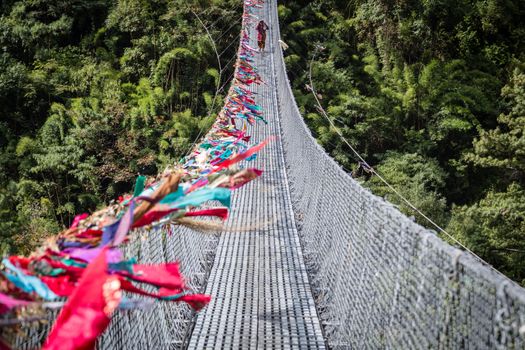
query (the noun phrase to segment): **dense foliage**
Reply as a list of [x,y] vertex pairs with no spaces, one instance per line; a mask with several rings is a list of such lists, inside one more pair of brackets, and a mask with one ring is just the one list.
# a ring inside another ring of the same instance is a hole
[[[69,224],[75,213],[93,210],[128,190],[138,173],[155,174],[167,164],[178,160],[189,148],[200,132],[209,127],[224,92],[223,86],[231,75],[240,27],[241,3],[235,0],[19,0],[6,0],[0,6],[0,252],[28,252],[42,238]],[[219,66],[212,42],[197,16],[205,23],[215,41],[221,62]]]
[[[312,77],[323,106],[345,137],[358,149],[371,165],[413,203],[482,257],[519,282],[525,282],[525,21],[525,2],[496,0],[436,0],[356,0],[352,1],[326,0],[305,1],[297,0],[279,6],[283,38],[289,46],[286,59],[298,103],[319,142],[347,169],[356,170],[357,163],[353,155],[318,111],[309,87],[308,71],[312,55],[317,55],[312,66]],[[414,214],[375,177],[361,176],[361,180],[377,194],[385,196],[409,215]],[[429,226],[424,219],[415,215],[419,223]]]

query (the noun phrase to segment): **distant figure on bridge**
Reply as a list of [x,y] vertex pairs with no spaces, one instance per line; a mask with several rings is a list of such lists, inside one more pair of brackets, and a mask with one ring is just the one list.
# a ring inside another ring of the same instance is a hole
[[258,43],[259,51],[264,51],[265,47],[266,37],[266,31],[270,29],[269,28],[267,24],[262,20],[258,23],[256,29],[258,33],[258,39],[257,37]]

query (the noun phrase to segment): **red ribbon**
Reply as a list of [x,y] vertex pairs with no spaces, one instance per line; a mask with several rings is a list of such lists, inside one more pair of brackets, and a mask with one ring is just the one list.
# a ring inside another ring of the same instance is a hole
[[85,270],[80,281],[61,311],[45,343],[43,350],[65,350],[76,349],[85,350],[94,349],[97,337],[106,329],[110,321],[110,316],[120,301],[120,284],[118,280],[111,277],[107,272],[107,261],[106,256],[107,248],[104,248],[96,259],[92,261]]

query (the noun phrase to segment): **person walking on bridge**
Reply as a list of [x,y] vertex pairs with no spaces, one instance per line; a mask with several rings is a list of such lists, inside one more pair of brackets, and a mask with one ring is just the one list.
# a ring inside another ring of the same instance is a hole
[[261,20],[258,24],[256,28],[256,29],[258,33],[258,39],[257,37],[258,43],[259,51],[264,51],[265,47],[266,37],[266,31],[270,29],[269,28],[268,25],[263,21],[265,20]]

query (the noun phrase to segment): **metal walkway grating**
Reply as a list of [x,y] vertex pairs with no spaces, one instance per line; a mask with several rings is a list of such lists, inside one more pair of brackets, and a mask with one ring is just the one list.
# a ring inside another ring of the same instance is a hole
[[[235,222],[228,222],[229,232],[223,233],[220,239],[213,267],[208,281],[206,293],[213,296],[212,303],[198,316],[188,349],[288,349],[292,348],[311,349],[325,349],[325,344],[312,295],[296,226],[294,220],[281,140],[277,139],[271,142],[259,155],[253,166],[266,170],[262,178],[247,185],[234,194],[232,213]],[[257,55],[256,64],[266,84],[253,89],[258,93],[257,102],[264,110],[268,125],[255,125],[251,130],[253,142],[259,142],[272,135],[280,135],[279,115],[275,85],[274,51],[275,33],[269,29],[266,53]],[[271,29],[275,26],[275,3],[268,0],[257,15],[268,23]]]

